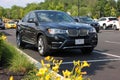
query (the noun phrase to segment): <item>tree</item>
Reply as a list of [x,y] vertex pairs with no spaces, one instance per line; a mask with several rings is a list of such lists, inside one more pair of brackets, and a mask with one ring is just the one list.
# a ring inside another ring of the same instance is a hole
[[3,15],[4,10],[3,7],[0,7],[0,17],[4,16]]

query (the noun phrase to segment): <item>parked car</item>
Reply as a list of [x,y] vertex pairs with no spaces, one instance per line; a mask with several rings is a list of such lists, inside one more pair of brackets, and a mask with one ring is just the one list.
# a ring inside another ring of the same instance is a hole
[[38,53],[39,51],[40,55],[47,55],[51,53],[53,49],[54,50],[58,50],[71,49],[81,49],[81,52],[84,53],[91,53],[96,46],[98,41],[98,37],[95,28],[94,28],[89,25],[82,24],[75,22],[73,18],[68,15],[67,13],[59,11],[45,10],[36,10],[29,12],[22,20],[18,22],[16,30],[16,39],[18,47],[25,47],[26,43],[32,44],[36,46],[38,49]]
[[116,17],[103,17],[99,19],[98,22],[100,24],[101,28],[106,29],[106,28],[111,27],[112,29],[113,24],[119,21],[118,20]]
[[2,18],[0,18],[0,27],[1,29],[5,29],[5,26],[3,20],[2,22]]
[[112,26],[113,30],[120,30],[120,23],[117,19],[117,21],[114,21]]
[[78,17],[74,17],[75,20],[76,18],[78,22],[87,24],[93,26],[96,30],[98,33],[100,31],[100,27],[99,23],[94,21],[92,18],[85,16],[80,16]]
[[9,22],[5,23],[5,27],[6,29],[11,28],[16,28],[16,23],[13,21],[7,21]]

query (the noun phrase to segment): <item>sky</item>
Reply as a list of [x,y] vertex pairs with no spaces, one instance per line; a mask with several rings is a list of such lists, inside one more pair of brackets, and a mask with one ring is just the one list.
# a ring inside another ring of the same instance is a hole
[[43,2],[45,0],[0,0],[0,6],[4,7],[5,8],[10,8],[14,5],[25,7],[28,3],[36,2],[35,3]]

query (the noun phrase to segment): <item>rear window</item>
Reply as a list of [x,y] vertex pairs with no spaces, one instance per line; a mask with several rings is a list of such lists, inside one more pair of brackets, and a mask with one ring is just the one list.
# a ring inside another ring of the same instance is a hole
[[110,21],[115,20],[119,20],[116,18],[109,18]]

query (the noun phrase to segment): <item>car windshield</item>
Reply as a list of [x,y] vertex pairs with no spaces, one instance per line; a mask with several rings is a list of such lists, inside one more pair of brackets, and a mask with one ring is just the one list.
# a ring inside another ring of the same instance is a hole
[[14,22],[7,22],[10,24],[14,24]]
[[84,21],[94,21],[90,18],[80,18]]
[[42,22],[75,22],[74,19],[73,19],[67,14],[63,12],[54,12],[50,11],[52,12],[49,11],[47,12],[37,12],[37,16],[39,21]]

